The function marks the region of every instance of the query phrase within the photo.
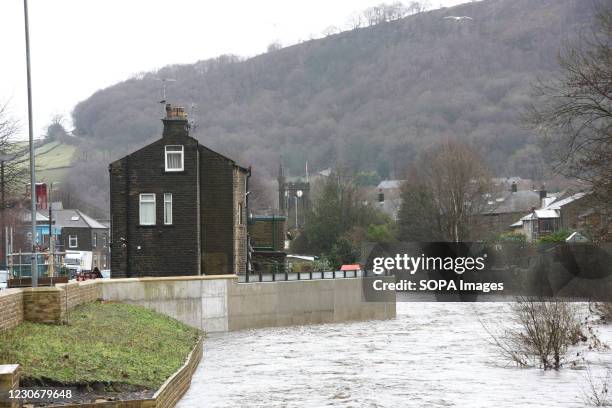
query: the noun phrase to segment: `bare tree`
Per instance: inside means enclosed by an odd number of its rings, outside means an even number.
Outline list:
[[[497,346],[503,356],[520,366],[538,366],[544,370],[553,369],[560,369],[566,361],[566,354],[569,346],[586,339],[582,332],[576,308],[573,304],[560,301],[544,301],[531,298],[521,298],[511,305],[513,321],[511,326],[502,328],[501,333],[494,333],[483,323],[484,327],[492,338],[493,345]]]
[[[20,188],[24,185],[25,178],[28,173],[28,168],[24,164],[28,159],[25,154],[26,152],[14,139],[20,129],[18,121],[10,116],[7,104],[0,104],[0,156],[3,162],[4,172],[2,181],[4,184],[0,187],[8,197],[16,194]]]
[[[482,211],[486,202],[486,193],[490,191],[491,186],[489,173],[478,153],[469,146],[456,142],[446,141],[427,151],[421,156],[409,179],[419,188],[421,201],[427,201],[423,206],[429,208],[425,212],[430,215],[429,220],[436,217],[431,226],[440,228],[435,237],[445,241],[458,242],[469,238],[473,218]],[[409,181],[404,190],[411,191],[412,187]],[[406,206],[411,204],[405,200]],[[419,222],[418,219],[411,222]]]
[[[560,73],[551,80],[540,82],[533,87],[538,101],[529,107],[525,118],[534,130],[543,136],[544,144],[552,154],[554,169],[562,175],[582,180],[588,184],[597,200],[609,208],[612,203],[612,8],[599,9],[596,17],[598,24],[590,35],[582,37],[579,44],[566,46],[559,54]]]

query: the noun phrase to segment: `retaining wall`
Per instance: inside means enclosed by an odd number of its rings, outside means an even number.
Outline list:
[[[240,284],[234,282],[229,286],[228,311],[229,320],[228,325],[230,331],[251,328],[341,322],[345,321],[390,319],[396,316],[396,302],[365,302],[362,298],[362,278],[341,278],[343,279],[287,281]]]
[[[0,290],[0,330],[9,329],[14,327],[21,323],[24,319],[23,312],[23,291],[20,289],[6,289],[4,290]]]
[[[61,323],[67,311],[80,304],[100,299],[140,305],[167,315],[206,332],[221,332],[253,328],[377,319],[390,319],[396,316],[395,300],[387,302],[365,302],[362,297],[362,278],[285,281],[239,284],[235,275],[199,276],[97,280],[59,284],[54,287],[12,289],[0,292],[0,329],[12,328],[24,320],[47,323]]]

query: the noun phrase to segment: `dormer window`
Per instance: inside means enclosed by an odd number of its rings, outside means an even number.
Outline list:
[[[184,171],[184,146],[180,145],[166,145],[165,148],[165,171],[169,172]]]

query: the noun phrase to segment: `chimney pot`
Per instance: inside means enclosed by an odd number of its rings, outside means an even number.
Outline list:
[[[171,104],[166,104],[166,116],[162,119],[164,126],[163,137],[182,134],[183,135],[188,135],[189,131],[189,126],[186,113],[184,107],[180,106],[175,106]]]

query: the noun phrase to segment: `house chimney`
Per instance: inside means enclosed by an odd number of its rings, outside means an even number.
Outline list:
[[[518,188],[517,184],[514,180],[511,185],[511,191],[512,193],[516,193]]]
[[[545,185],[542,185],[539,191],[539,195],[541,200],[543,200],[547,197],[547,193]]]
[[[166,104],[166,116],[162,120],[164,126],[163,133],[162,137],[175,136],[188,136],[189,132],[189,125],[187,115],[183,106],[174,106],[170,104]]]

